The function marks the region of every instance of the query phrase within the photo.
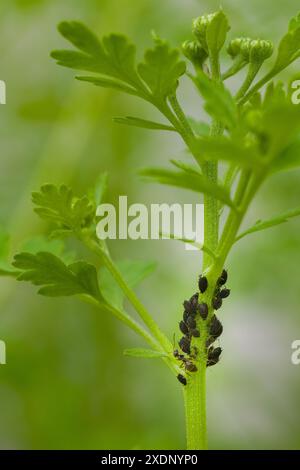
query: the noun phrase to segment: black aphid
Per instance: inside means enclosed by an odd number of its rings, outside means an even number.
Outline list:
[[[222,272],[222,273],[218,280],[218,285],[221,286],[225,284],[226,284],[228,278],[228,274],[226,270],[224,268]]]
[[[219,362],[220,356],[222,352],[222,349],[219,347],[215,348],[211,347],[208,352],[207,367],[213,366]]]
[[[214,297],[212,301],[212,306],[214,310],[217,310],[221,308],[222,304],[222,298],[218,296],[216,297]]]
[[[173,351],[173,354],[176,359],[183,361],[185,358],[185,356],[179,353],[179,352],[177,349]]]
[[[197,370],[198,370],[196,366],[192,361],[184,359],[186,360],[182,361],[184,362],[184,366],[186,370],[186,371],[191,372],[197,372]]]
[[[181,338],[178,344],[179,344],[180,349],[185,353],[188,354],[190,354],[190,339],[186,336],[185,336]]]
[[[206,344],[206,348],[209,348],[210,345],[213,344],[216,338],[215,338],[212,336],[211,336],[207,339]]]
[[[187,325],[184,321],[181,321],[179,324],[180,331],[185,335],[187,335],[189,333],[189,329]]]
[[[200,275],[198,283],[198,286],[201,293],[204,293],[206,290],[208,286],[208,282],[206,277]]]
[[[189,329],[192,329],[196,328],[196,321],[194,317],[190,315],[191,316],[188,316],[186,323]]]
[[[202,318],[202,319],[206,320],[206,319],[208,315],[208,305],[205,303],[200,303],[198,306],[198,311],[200,315]]]
[[[183,316],[183,321],[186,323],[189,316],[189,313],[186,311],[184,311]]]
[[[209,331],[210,336],[217,338],[221,335],[223,331],[223,327],[219,319],[214,315],[212,318],[210,326]]]
[[[177,377],[178,381],[185,386],[187,384],[187,380],[186,379],[182,374],[178,374]]]
[[[192,336],[196,337],[200,337],[200,331],[197,329],[191,329],[190,332]]]
[[[211,347],[208,352],[208,359],[210,360],[214,360],[219,359],[220,356],[222,352],[222,349],[219,347],[215,348]]]
[[[189,301],[191,305],[194,308],[192,309],[196,309],[197,305],[198,305],[198,301],[199,295],[198,293],[195,293],[190,299]]]
[[[185,309],[186,313],[187,312],[189,313],[187,314],[194,315],[196,311],[195,307],[190,301],[186,300],[183,303],[183,305]]]
[[[227,298],[230,294],[230,289],[225,288],[223,289],[219,292],[219,295],[222,300],[223,299]]]

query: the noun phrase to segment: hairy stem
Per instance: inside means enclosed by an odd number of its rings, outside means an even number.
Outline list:
[[[207,435],[206,412],[206,371],[207,353],[206,342],[208,334],[207,329],[207,321],[198,320],[198,326],[201,332],[200,338],[194,338],[192,345],[196,347],[198,352],[196,363],[198,371],[188,378],[185,394],[185,405],[187,436],[187,446],[189,450],[205,450],[208,448]],[[210,251],[215,252],[218,245],[219,223],[219,207],[218,200],[214,197],[206,194],[204,197],[204,244]],[[214,183],[218,183],[218,163],[206,161],[202,166],[204,176]],[[220,69],[218,56],[211,58],[211,63],[212,79],[216,81],[220,81]],[[211,129],[211,135],[222,135],[223,129],[219,122],[213,121]],[[209,319],[212,315],[211,300],[213,294],[211,285],[203,299],[209,305]],[[203,273],[207,270],[212,263],[212,259],[206,251],[203,255]]]
[[[187,385],[184,390],[184,396],[186,420],[187,438],[187,450],[202,450],[207,449],[207,441],[206,424],[206,358],[204,358],[204,364],[198,364],[199,372],[190,377]]]

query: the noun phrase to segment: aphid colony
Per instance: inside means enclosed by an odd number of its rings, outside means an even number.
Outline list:
[[[181,354],[176,348],[173,353],[175,358],[179,360],[182,366],[186,372],[197,372],[197,367],[194,361],[197,357],[198,351],[196,347],[191,345],[192,337],[200,337],[200,331],[197,327],[197,317],[205,321],[208,317],[209,309],[208,305],[203,302],[199,302],[199,293],[195,293],[190,299],[183,302],[184,310],[183,319],[179,324],[179,329],[183,335],[178,344],[182,352]],[[222,350],[219,346],[215,348],[211,345],[219,338],[223,331],[223,327],[219,319],[213,314],[209,326],[209,336],[206,343],[207,353],[207,367],[218,364]],[[224,287],[228,279],[227,271],[224,269],[217,282],[211,305],[214,310],[220,309],[224,299],[230,295],[230,290]],[[206,277],[200,275],[198,283],[200,294],[205,293],[208,287],[208,281]],[[179,374],[177,378],[181,384],[186,385],[188,381],[183,374]]]

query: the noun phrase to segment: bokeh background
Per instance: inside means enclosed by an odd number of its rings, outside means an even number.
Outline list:
[[[138,100],[75,81],[73,72],[56,66],[49,56],[50,50],[66,45],[55,29],[61,19],[81,19],[101,35],[112,31],[126,33],[137,43],[139,56],[151,42],[150,33],[152,29],[175,45],[190,37],[191,18],[218,8],[219,0],[2,0],[0,6],[0,78],[7,83],[7,105],[0,107],[0,223],[12,236],[12,253],[33,236],[42,235],[45,229],[32,212],[29,194],[44,182],[69,183],[80,195],[92,185],[100,171],[107,170],[110,175],[110,187],[107,200],[115,203],[120,194],[127,194],[130,202],[146,202],[197,201],[193,194],[142,184],[136,175],[136,169],[149,164],[165,163],[179,153],[180,142],[170,136],[116,125],[112,121],[113,116],[134,115],[152,119],[156,113]],[[183,406],[180,387],[161,362],[123,357],[123,349],[142,345],[138,338],[107,314],[71,299],[49,299],[37,296],[33,287],[2,278],[0,284],[0,338],[7,344],[7,365],[0,366],[0,448],[45,449],[174,449],[185,447]],[[300,252],[299,219],[272,230],[254,235],[237,245],[228,263],[232,295],[222,311],[224,330],[221,342],[224,352],[221,364],[208,372],[208,415],[210,447],[220,449],[300,449],[300,368],[291,364],[291,342],[300,338],[299,281]],[[116,241],[111,243],[111,250],[117,258],[149,259],[159,262],[156,272],[137,291],[171,339],[181,314],[181,301],[194,292],[196,277],[200,270],[201,255],[185,251],[181,244],[173,241]],[[222,4],[232,21],[231,37],[241,34],[272,39],[277,42],[286,30],[289,18],[298,12],[298,1],[223,0]],[[299,205],[300,191],[300,172],[293,172],[274,177],[264,186],[251,210],[247,223]],[[201,117],[201,107],[187,82],[183,79],[180,95],[187,113]],[[297,70],[298,63],[283,79],[288,80]]]

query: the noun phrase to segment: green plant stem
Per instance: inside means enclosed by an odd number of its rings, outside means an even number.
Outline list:
[[[90,236],[82,236],[81,241],[94,253],[101,258],[104,264],[124,293],[127,298],[135,309],[154,337],[160,344],[164,350],[169,353],[172,349],[172,344],[168,339],[161,331],[158,326],[144,306],[140,301],[134,292],[126,283],[118,269],[106,251],[104,251],[96,241],[90,238]]]
[[[235,98],[238,102],[246,93],[250,87],[261,67],[262,63],[259,62],[249,63],[248,71],[245,79],[241,87],[237,93],[235,97]]]
[[[204,367],[199,368],[198,372],[188,379],[188,383],[184,390],[184,397],[186,421],[187,437],[187,450],[203,450],[207,449],[207,441],[206,424],[206,359],[205,357]]]
[[[246,64],[247,63],[243,57],[239,56],[238,56],[228,70],[222,74],[222,80],[224,81],[231,77],[240,71]]]
[[[206,342],[208,334],[207,331],[207,321],[199,320],[200,325],[198,326],[201,332],[201,336],[193,340],[192,346],[196,347],[198,351],[198,356],[196,362],[198,370],[193,376],[188,378],[187,386],[184,393],[186,421],[187,439],[187,448],[190,450],[205,450],[208,448],[207,435],[206,412],[206,369],[207,355]],[[204,245],[215,254],[218,245],[219,223],[219,207],[218,200],[212,196],[208,195],[204,195]],[[215,184],[218,180],[218,162],[207,162],[202,165],[203,175]],[[211,57],[211,63],[212,79],[216,81],[220,81],[220,69],[218,57]],[[211,300],[213,293],[211,284],[202,299],[209,305],[209,319],[212,315]],[[207,270],[212,263],[217,263],[218,260],[213,261],[207,252],[203,253],[203,273]],[[211,135],[222,135],[223,129],[219,122],[213,121],[211,129]]]
[[[152,347],[159,350],[159,344],[147,330],[129,315],[124,311],[122,311],[107,304],[101,303],[100,301],[93,297],[83,295],[79,297],[85,302],[93,305],[99,309],[108,311],[124,324],[127,326],[140,336]]]
[[[102,310],[107,310],[123,323],[144,339],[150,347],[159,352],[167,352],[153,336],[141,325],[132,318],[125,312],[117,309],[107,304],[103,304],[96,299],[89,296],[83,295],[79,297],[85,302],[93,305],[98,309]],[[168,357],[162,357],[162,359],[174,374],[178,374],[181,373],[181,369],[171,353]]]

